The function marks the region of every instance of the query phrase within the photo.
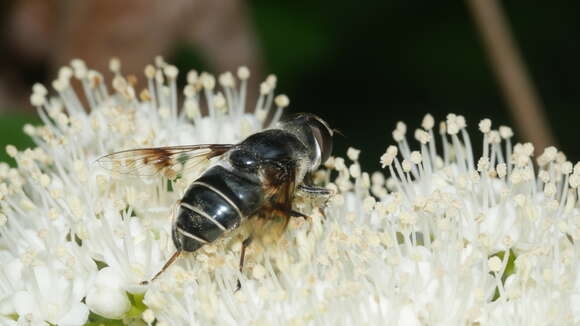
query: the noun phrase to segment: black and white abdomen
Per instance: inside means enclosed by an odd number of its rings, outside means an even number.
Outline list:
[[[202,246],[215,240],[228,231],[237,228],[243,220],[255,213],[263,205],[264,195],[262,187],[257,179],[227,168],[221,165],[216,165],[203,173],[201,177],[194,182],[187,191],[181,201],[178,215],[173,227],[173,241],[178,250],[194,251]]]

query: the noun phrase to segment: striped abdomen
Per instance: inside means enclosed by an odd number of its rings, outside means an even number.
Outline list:
[[[198,179],[193,183],[182,198],[177,219],[173,227],[173,240],[177,250],[194,251],[203,245],[215,240],[225,232],[237,228],[244,219],[253,214],[260,208],[263,202],[263,190],[257,180],[251,180],[218,165],[209,169]]]

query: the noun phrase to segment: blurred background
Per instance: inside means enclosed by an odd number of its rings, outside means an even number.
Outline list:
[[[256,85],[268,72],[278,75],[277,92],[289,95],[293,112],[317,113],[346,136],[337,138],[336,154],[343,156],[348,145],[362,149],[361,160],[366,171],[379,170],[379,157],[392,142],[391,133],[398,121],[407,122],[410,140],[426,112],[432,113],[438,122],[450,111],[466,116],[474,146],[482,147],[477,125],[482,118],[491,118],[495,129],[500,125],[512,125],[518,141],[535,141],[537,154],[544,145],[557,145],[574,162],[580,160],[580,148],[577,144],[580,98],[578,78],[580,74],[580,1],[561,1],[542,6],[529,1],[498,1],[496,9],[486,6],[496,0],[439,1],[375,0],[358,1],[176,0],[163,2],[154,0],[93,0],[77,1],[55,0],[3,0],[0,4],[0,159],[5,162],[4,146],[11,143],[22,149],[33,144],[20,131],[25,122],[39,123],[27,99],[33,82],[51,83],[59,66],[76,57],[84,59],[89,66],[108,73],[108,61],[113,55],[122,59],[124,73],[142,76],[143,67],[159,54],[184,71],[194,68],[219,73],[243,65],[251,67]]]

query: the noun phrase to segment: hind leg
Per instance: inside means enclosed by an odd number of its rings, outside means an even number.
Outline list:
[[[240,274],[243,270],[243,267],[244,263],[246,248],[251,244],[252,240],[253,240],[251,236],[247,238],[242,242],[241,254],[240,259],[239,268]],[[241,289],[241,283],[239,279],[239,277],[237,281],[237,286],[235,291],[233,292],[236,292]]]

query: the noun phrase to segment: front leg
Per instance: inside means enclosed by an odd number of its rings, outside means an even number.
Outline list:
[[[311,196],[322,197],[328,197],[334,194],[335,193],[331,190],[326,188],[307,185],[306,184],[302,184],[298,185],[297,190],[298,191]]]
[[[326,207],[331,196],[335,195],[335,191],[327,188],[313,186],[302,183],[296,187],[297,193],[303,195],[300,197],[309,197],[313,199],[318,202],[320,206],[313,204],[313,206],[317,206],[319,210],[323,217],[326,217],[324,211]],[[291,217],[302,217],[306,220],[308,216],[298,212],[292,211]]]

